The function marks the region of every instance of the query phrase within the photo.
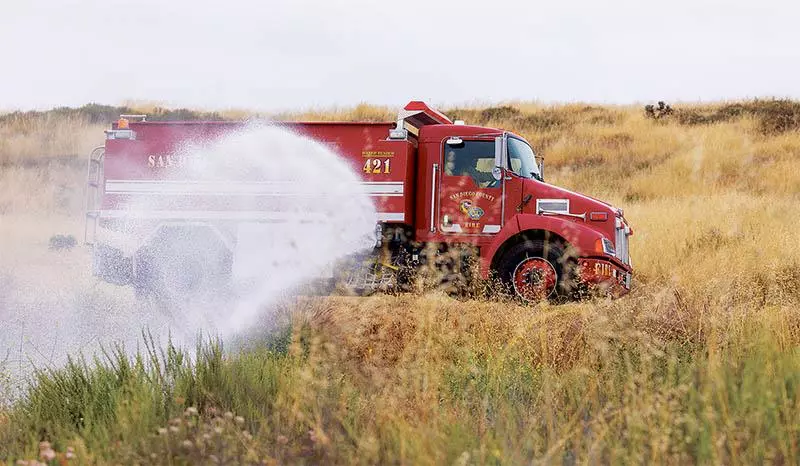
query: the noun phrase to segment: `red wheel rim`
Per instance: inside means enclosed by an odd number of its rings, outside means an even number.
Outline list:
[[[543,258],[535,257],[525,259],[518,264],[513,273],[513,284],[515,292],[518,296],[527,301],[536,301],[544,299],[548,297],[554,292],[557,281],[557,275],[555,269],[551,263]]]

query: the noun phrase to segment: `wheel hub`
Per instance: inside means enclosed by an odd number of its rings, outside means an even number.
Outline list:
[[[543,258],[535,257],[525,259],[518,264],[513,273],[513,284],[515,293],[521,298],[527,301],[536,301],[544,299],[548,297],[555,291],[557,280],[557,275],[555,269],[551,263]]]
[[[172,290],[175,293],[182,296],[187,296],[196,291],[200,286],[204,278],[203,264],[197,258],[185,258],[175,259],[171,267],[167,267],[165,280],[167,284]]]

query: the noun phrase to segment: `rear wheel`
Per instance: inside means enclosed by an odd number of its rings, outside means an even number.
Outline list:
[[[538,302],[546,299],[553,300],[569,298],[573,289],[575,262],[567,252],[565,247],[559,242],[549,242],[541,240],[525,240],[509,249],[500,259],[497,269],[501,280],[508,291],[518,298],[526,302]]]
[[[223,297],[229,285],[231,265],[230,254],[224,250],[198,251],[187,247],[164,251],[150,251],[140,254],[137,270],[137,279],[135,285],[137,296],[154,302],[164,309],[175,308],[192,303],[211,302]]]

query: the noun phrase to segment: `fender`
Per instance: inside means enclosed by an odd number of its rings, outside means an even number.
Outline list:
[[[547,216],[524,213],[514,215],[494,239],[490,245],[481,249],[480,259],[481,267],[481,277],[488,278],[492,262],[496,254],[506,242],[514,236],[525,231],[538,230],[553,233],[563,238],[575,248],[580,252],[578,253],[594,251],[595,242],[603,237],[602,233],[569,219],[562,218],[555,216]]]

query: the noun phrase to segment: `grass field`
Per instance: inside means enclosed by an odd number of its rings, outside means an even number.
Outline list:
[[[668,464],[797,464],[800,460],[800,110],[800,102],[769,100],[697,105],[676,105],[674,114],[650,119],[641,108],[517,103],[485,108],[444,109],[451,117],[512,130],[526,137],[544,158],[548,181],[622,206],[635,231],[631,247],[635,274],[633,292],[622,299],[524,307],[514,303],[455,299],[438,292],[367,298],[299,298],[274,311],[275,324],[254,343],[230,349],[229,342],[207,341],[192,349],[143,344],[137,358],[113,347],[97,358],[75,359],[66,367],[42,371],[26,395],[0,407],[0,460],[47,459],[79,463],[266,464],[525,464],[663,463]],[[0,116],[0,221],[24,233],[40,217],[55,222],[80,216],[81,169],[74,156],[102,142],[102,125],[117,109],[92,109]],[[283,119],[392,119],[391,110],[363,105],[353,109],[276,116]],[[26,252],[5,245],[0,277],[13,277],[31,261]],[[12,382],[3,377],[0,354],[0,387]]]

